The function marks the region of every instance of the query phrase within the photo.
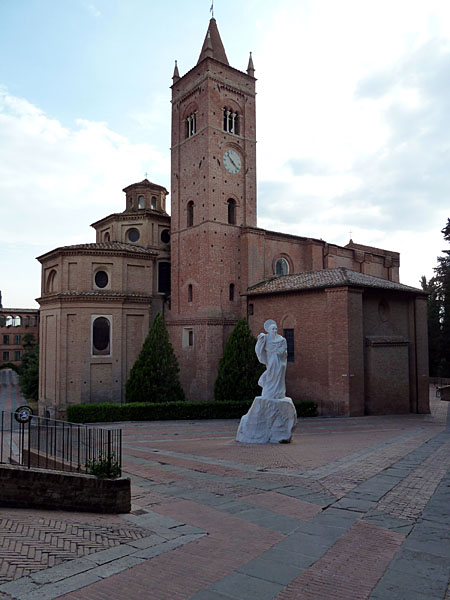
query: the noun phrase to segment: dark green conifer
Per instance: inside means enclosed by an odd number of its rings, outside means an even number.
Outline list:
[[[436,377],[450,377],[450,250],[446,249],[438,259],[438,265],[434,270],[436,275],[427,281],[424,275],[421,280],[422,288],[429,292],[427,308],[428,315],[429,375]],[[445,241],[450,242],[450,218],[442,231]]]
[[[18,370],[19,374],[19,386],[24,397],[28,400],[33,400],[37,402],[39,393],[39,344],[29,344],[25,347],[27,348],[22,357],[22,360]]]
[[[252,400],[261,393],[261,389],[258,385],[258,380],[265,368],[258,360],[255,351],[256,340],[251,331],[245,318],[238,321],[226,344],[224,352],[219,364],[218,375],[215,384],[215,401],[233,401]]]
[[[159,403],[184,400],[184,393],[179,381],[179,368],[177,359],[169,339],[168,333],[161,313],[158,312],[149,331],[139,356],[132,368],[126,386],[126,402],[146,402]]]

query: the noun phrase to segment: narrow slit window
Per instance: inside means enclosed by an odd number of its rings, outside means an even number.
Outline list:
[[[287,361],[290,362],[294,362],[295,360],[295,356],[294,349],[295,351],[294,338],[294,329],[284,329],[284,336],[286,340],[287,344]]]
[[[193,289],[192,284],[189,284],[188,287],[188,302],[191,303],[192,303],[193,299]]]
[[[233,225],[236,224],[236,202],[234,199],[230,198],[227,202],[228,206],[228,223]]]
[[[189,201],[187,205],[187,227],[192,227],[194,222],[194,205],[193,201]]]
[[[162,261],[158,263],[158,292],[166,295],[170,295],[171,287],[171,266],[170,262]]]
[[[235,291],[235,287],[234,283],[231,283],[229,286],[229,299],[230,301],[234,301]]]

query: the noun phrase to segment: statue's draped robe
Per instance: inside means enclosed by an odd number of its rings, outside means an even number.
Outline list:
[[[261,396],[264,398],[270,398],[277,399],[284,398],[286,394],[285,375],[287,360],[287,344],[286,339],[279,335],[264,334],[258,337],[255,349],[259,361],[266,366],[266,370],[259,379],[258,384],[263,388]]]

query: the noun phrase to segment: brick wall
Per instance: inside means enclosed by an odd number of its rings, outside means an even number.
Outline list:
[[[293,362],[288,362],[286,374],[287,395],[295,401],[312,400],[318,403],[319,415],[358,416],[366,414],[429,413],[427,364],[426,313],[426,299],[412,295],[383,290],[350,288],[344,287],[294,293],[275,293],[262,296],[250,296],[248,300],[253,307],[249,314],[249,324],[255,336],[262,331],[265,320],[271,318],[276,320],[280,335],[286,327],[294,330],[295,353]]]
[[[110,513],[114,514],[131,512],[131,497],[130,480],[123,478],[113,480],[109,479],[99,479],[91,475],[66,473],[40,469],[28,469],[16,466],[0,465],[0,506],[5,506],[25,508],[38,508],[89,512]]]

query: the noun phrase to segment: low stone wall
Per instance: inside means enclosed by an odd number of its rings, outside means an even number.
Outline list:
[[[130,480],[126,478],[112,479],[100,479],[91,475],[70,473],[8,465],[0,465],[0,506],[28,508],[37,508],[106,513],[126,513],[131,511],[131,493]]]

